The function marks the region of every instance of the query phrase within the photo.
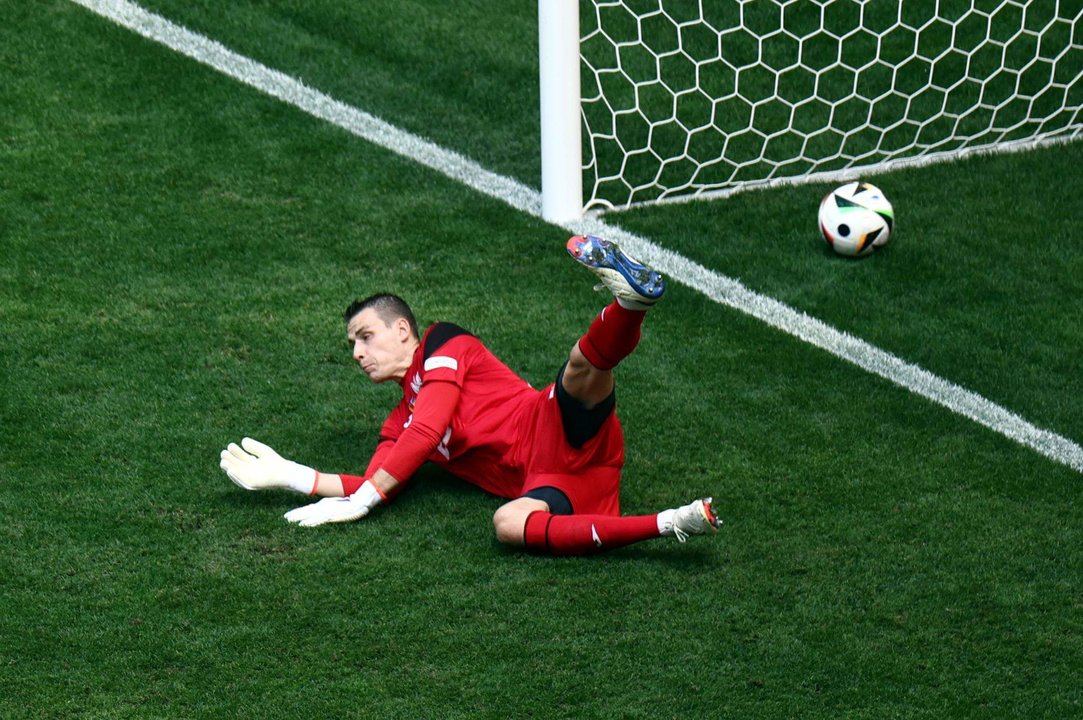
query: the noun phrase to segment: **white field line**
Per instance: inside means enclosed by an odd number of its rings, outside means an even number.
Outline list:
[[[587,218],[562,225],[565,230],[577,234],[592,233],[618,240],[634,254],[650,262],[670,278],[698,290],[716,302],[730,306],[941,405],[1077,471],[1083,473],[1083,447],[1055,433],[1037,427],[995,403],[773,299],[751,291],[739,282],[635,235],[597,219]],[[126,0],[71,0],[80,5],[144,37],[151,39],[256,89],[400,155],[417,162],[537,218],[541,216],[541,197],[536,190],[483,168],[475,162],[308,87],[297,80],[229,50],[221,44],[185,29]]]

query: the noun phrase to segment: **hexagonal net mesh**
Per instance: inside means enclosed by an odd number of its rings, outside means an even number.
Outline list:
[[[963,0],[890,1],[814,0],[590,0],[581,9],[582,110],[584,122],[585,208],[614,208],[678,198],[725,194],[747,187],[854,174],[855,170],[950,158],[974,151],[1082,137],[1083,129],[1083,3]]]

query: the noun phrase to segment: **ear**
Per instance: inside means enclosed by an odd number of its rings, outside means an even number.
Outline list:
[[[404,318],[397,318],[395,325],[395,329],[401,342],[406,342],[411,336],[411,332],[409,322]]]

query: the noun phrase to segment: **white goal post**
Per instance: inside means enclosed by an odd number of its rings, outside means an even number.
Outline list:
[[[722,196],[745,188],[844,178],[895,167],[948,160],[972,153],[1011,150],[1083,138],[1083,3],[1074,0],[539,0],[543,218],[564,222],[592,209],[605,210],[649,203]]]

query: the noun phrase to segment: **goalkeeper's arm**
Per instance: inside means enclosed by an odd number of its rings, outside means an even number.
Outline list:
[[[366,473],[368,478],[344,475],[338,476],[338,486],[347,497],[330,497],[310,505],[294,509],[284,515],[287,520],[305,526],[315,526],[330,522],[347,522],[365,517],[375,506],[383,503],[406,482],[434,451],[443,438],[459,399],[460,391],[457,385],[447,382],[433,382],[424,386],[419,393],[410,424],[394,443],[381,441]]]
[[[387,499],[387,493],[399,485],[395,479],[382,470],[371,471],[390,453],[393,443],[382,444],[374,455],[366,475],[373,474],[370,479],[319,472],[310,467],[285,459],[268,446],[250,438],[244,438],[239,446],[232,443],[220,454],[220,465],[234,483],[247,490],[288,489],[311,495],[323,495],[325,499],[317,503],[296,509],[286,514],[287,520],[305,525],[313,525],[359,519],[365,515],[374,507]],[[350,488],[348,497],[344,497],[346,486]]]
[[[460,390],[456,384],[439,381],[424,385],[415,403],[415,410],[408,426],[397,440],[382,439],[378,445],[363,476],[321,474],[318,494],[325,496],[351,495],[359,489],[364,482],[371,481],[383,496],[391,496],[404,485],[440,444],[459,400]],[[340,489],[340,493],[324,492],[325,482],[327,490]]]
[[[268,446],[250,438],[243,439],[240,445],[232,443],[220,454],[220,466],[235,484],[248,490],[279,488],[332,499],[347,499],[349,503],[320,502],[286,513],[287,520],[309,524],[358,519],[378,504],[383,503],[408,480],[439,444],[458,403],[460,391],[457,385],[447,382],[430,382],[419,392],[411,422],[397,440],[383,440],[377,448],[363,477],[319,472],[313,468],[285,459]]]

